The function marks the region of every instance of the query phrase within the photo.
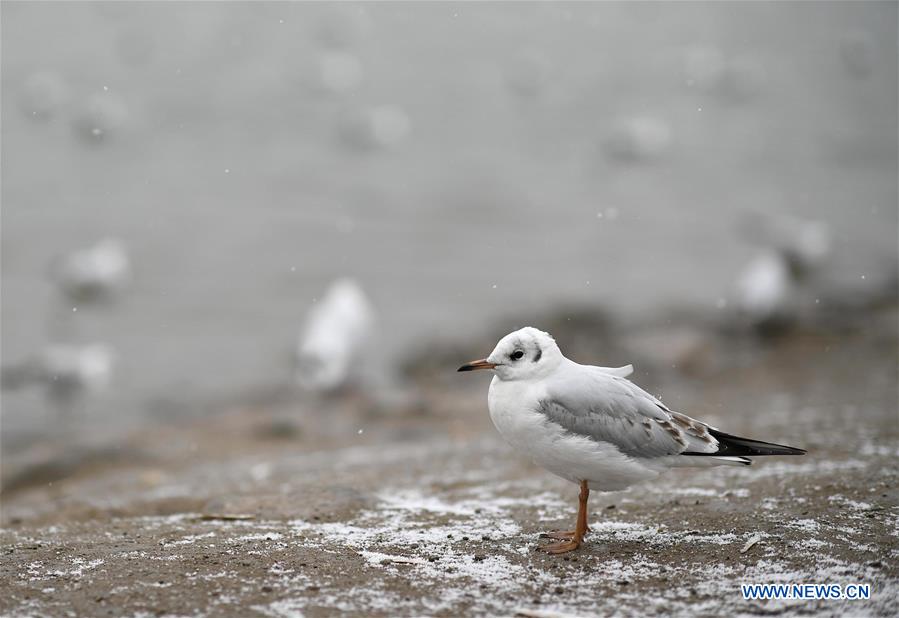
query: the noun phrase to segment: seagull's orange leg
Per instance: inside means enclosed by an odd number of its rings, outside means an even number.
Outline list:
[[[589,494],[589,489],[587,481],[581,481],[580,485],[579,502],[579,507],[575,530],[571,532],[562,532],[548,533],[542,536],[563,540],[563,542],[548,545],[540,547],[539,549],[551,554],[560,554],[575,550],[580,546],[586,533],[589,529],[587,523],[587,505]]]
[[[576,535],[576,531],[572,530],[568,531],[563,531],[553,530],[553,531],[542,533],[540,534],[540,538],[549,538],[559,540],[568,540],[572,539]],[[585,531],[587,533],[591,532],[591,529],[588,524]]]

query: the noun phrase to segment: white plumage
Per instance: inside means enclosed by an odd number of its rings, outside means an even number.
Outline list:
[[[780,316],[787,313],[791,297],[792,283],[788,262],[777,252],[767,251],[756,256],[747,266],[737,280],[736,289],[736,308],[757,323]]]
[[[101,342],[83,345],[65,344],[53,344],[48,346],[38,355],[20,365],[3,369],[3,388],[15,389],[34,384],[43,386],[53,400],[65,403],[75,400],[84,394],[103,391],[108,387],[112,379],[115,363],[115,354],[111,347]]]
[[[575,483],[586,480],[592,489],[611,491],[624,489],[635,483],[654,478],[665,469],[688,464],[701,465],[742,462],[729,459],[679,456],[684,452],[715,453],[718,442],[709,435],[705,425],[680,414],[676,423],[674,414],[657,399],[625,378],[632,372],[631,365],[617,369],[580,365],[564,357],[552,338],[538,329],[526,328],[504,337],[487,360],[497,364],[488,395],[490,416],[498,430],[513,447],[528,454],[539,465],[559,476]],[[516,367],[509,357],[520,349],[524,354]],[[539,348],[540,359],[533,361]]]
[[[329,391],[339,388],[349,381],[358,365],[363,351],[372,334],[374,314],[371,304],[362,289],[354,280],[340,279],[331,284],[324,296],[310,311],[297,345],[297,361],[296,378],[303,387],[313,391]]]
[[[737,279],[735,290],[735,307],[756,326],[790,319],[796,312],[799,291],[824,264],[831,252],[832,239],[829,227],[823,222],[783,216],[776,217],[756,215],[748,217],[743,221],[743,233],[754,242],[763,246],[763,250],[752,259]]]
[[[833,241],[830,225],[822,221],[805,219],[784,215],[769,215],[753,214],[745,217],[741,224],[743,235],[749,240],[756,244],[776,252],[788,262],[795,278],[801,279],[823,265],[831,254]]]
[[[127,284],[131,276],[131,266],[129,257],[123,243],[115,239],[103,239],[91,247],[76,251],[59,259],[54,265],[51,274],[67,297],[76,301],[87,301],[110,297]]]

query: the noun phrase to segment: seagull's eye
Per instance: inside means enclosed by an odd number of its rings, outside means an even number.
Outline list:
[[[510,358],[513,360],[517,360],[521,359],[524,355],[524,352],[521,350],[517,350],[510,354]]]

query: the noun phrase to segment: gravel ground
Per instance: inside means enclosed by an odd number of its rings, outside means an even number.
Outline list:
[[[897,423],[895,312],[888,313],[885,330],[872,328],[842,335],[789,337],[740,355],[740,361],[710,370],[638,372],[637,381],[669,394],[666,403],[733,432],[809,448],[807,457],[759,459],[753,467],[683,470],[629,491],[591,496],[591,533],[583,549],[561,557],[536,552],[541,531],[571,527],[576,511],[576,488],[534,467],[499,441],[486,416],[486,377],[451,376],[419,381],[419,397],[379,407],[360,397],[313,401],[273,394],[223,406],[217,414],[143,430],[105,450],[86,444],[65,449],[49,440],[4,461],[0,614],[5,616],[114,615],[295,616],[348,615],[807,615],[896,615],[899,610],[899,431]],[[743,601],[740,583],[869,583],[871,599],[848,601]],[[56,466],[49,465],[47,453],[67,453]]]

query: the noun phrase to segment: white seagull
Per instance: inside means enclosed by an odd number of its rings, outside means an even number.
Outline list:
[[[93,246],[73,252],[54,261],[51,270],[51,275],[65,295],[74,301],[87,301],[110,298],[129,282],[131,275],[131,265],[127,251],[123,243],[116,239],[109,238],[100,241]]]
[[[816,272],[821,269],[831,252],[832,241],[830,229],[826,223],[783,216],[769,216],[756,215],[746,217],[743,222],[743,232],[750,240],[765,247],[747,266],[737,280],[734,292],[735,306],[742,315],[748,318],[753,326],[763,327],[791,321],[798,312],[801,289]]]
[[[15,389],[24,387],[32,384],[45,386],[50,399],[64,406],[69,405],[84,394],[104,391],[108,388],[112,380],[117,355],[110,346],[102,343],[95,343],[86,345],[64,344],[50,344],[38,355],[18,365],[2,369],[2,383],[4,388]]]
[[[566,359],[550,334],[527,326],[503,337],[488,357],[462,366],[457,371],[492,369],[495,373],[489,389],[488,402],[490,416],[497,429],[514,448],[527,454],[541,467],[580,486],[579,507],[575,531],[546,534],[561,541],[541,548],[549,553],[563,553],[579,548],[587,531],[587,502],[590,490],[619,491],[637,483],[653,479],[669,468],[678,467],[751,464],[749,456],[772,455],[803,455],[805,450],[730,435],[670,409],[656,398],[625,378],[633,372],[632,366],[611,368],[582,365]]]
[[[739,277],[736,284],[736,308],[756,325],[764,324],[769,321],[790,317],[790,302],[793,284],[789,264],[779,253],[772,251],[765,251],[754,258]]]
[[[373,334],[375,315],[372,305],[362,288],[352,279],[345,278],[337,280],[331,284],[321,301],[310,310],[296,347],[296,378],[305,389],[318,392],[334,391],[352,379],[354,371],[358,370],[362,355]]]

